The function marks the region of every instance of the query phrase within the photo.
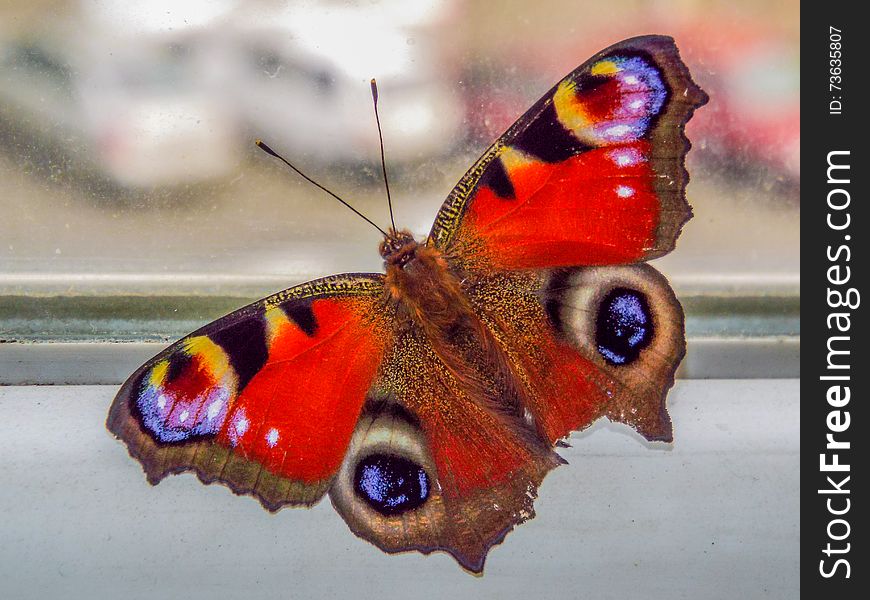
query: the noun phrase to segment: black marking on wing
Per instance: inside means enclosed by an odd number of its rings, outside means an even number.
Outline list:
[[[569,287],[571,276],[574,270],[570,269],[559,269],[553,271],[544,291],[543,304],[547,317],[559,336],[565,335],[564,327],[565,328],[564,320],[562,316],[562,306],[566,291]]]
[[[421,465],[404,457],[378,453],[367,456],[357,463],[354,475],[354,490],[358,497],[379,513],[385,516],[398,515],[421,507],[430,496],[431,483],[429,476]]]
[[[252,317],[241,320],[234,324],[209,334],[209,337],[225,351],[229,357],[230,362],[238,377],[238,390],[243,389],[253,376],[262,368],[268,357],[264,319]]]
[[[389,416],[390,418],[401,420],[418,429],[422,426],[416,415],[415,415],[399,404],[385,397],[368,397],[363,409],[362,414],[373,415],[379,417]]]
[[[143,390],[143,386],[146,375],[150,373],[150,368],[140,368],[139,372],[133,374],[125,385],[129,384],[129,391],[127,395],[128,405],[134,418],[137,422],[144,430],[149,431],[143,425],[143,417],[140,409],[138,405],[138,399]],[[173,369],[171,360],[169,370]]]
[[[515,199],[515,191],[506,169],[500,159],[495,159],[489,166],[482,177],[480,183],[487,186],[493,190],[498,197],[507,200],[511,200]]]
[[[280,306],[287,315],[304,333],[310,337],[314,336],[318,328],[318,324],[312,309],[312,302],[309,298],[305,300],[287,303]]]
[[[586,73],[572,79],[575,85],[575,95],[579,92],[590,92],[603,85],[613,80],[613,76],[609,75],[593,75]],[[602,60],[613,57],[628,57],[630,53],[620,53],[618,52],[601,59]]]
[[[579,140],[559,122],[554,106],[551,102],[527,127],[511,144],[516,149],[549,163],[555,163],[563,161],[579,153],[586,151],[592,148]]]
[[[189,364],[192,359],[186,352],[174,352],[169,358],[169,363],[166,374],[166,382],[174,382],[182,373],[185,367]]]
[[[610,291],[601,302],[596,320],[596,344],[602,357],[611,365],[628,365],[635,362],[643,349],[649,346],[655,334],[651,309],[644,293],[633,289],[619,287]]]

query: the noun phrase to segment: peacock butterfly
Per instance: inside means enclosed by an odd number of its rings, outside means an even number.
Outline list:
[[[417,242],[407,230],[388,229],[380,246],[386,273],[335,275],[293,287],[231,313],[180,340],[140,367],[118,391],[106,425],[141,463],[152,485],[171,473],[194,471],[204,483],[221,482],[238,494],[252,494],[269,510],[317,503],[326,492],[353,532],[388,552],[445,550],[471,572],[482,572],[487,551],[518,524],[532,517],[535,492],[548,471],[564,462],[554,450],[563,438],[603,417],[629,425],[649,440],[672,440],[672,427],[664,401],[685,350],[684,314],[667,280],[645,262],[668,253],[691,212],[685,198],[686,121],[708,98],[692,80],[671,37],[647,36],[625,40],[602,51],[559,82],[486,151],[448,195],[425,242]]]

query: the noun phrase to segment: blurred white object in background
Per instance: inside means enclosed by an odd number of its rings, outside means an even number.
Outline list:
[[[85,3],[93,12],[84,10],[76,27],[61,31],[48,27],[43,32],[9,44],[4,54],[0,92],[5,127],[17,130],[19,140],[33,147],[34,162],[48,162],[53,170],[59,162],[68,170],[90,172],[122,188],[139,189],[195,184],[228,177],[239,164],[242,156],[237,111],[222,96],[207,93],[197,85],[197,44],[201,41],[187,29],[129,31],[127,19],[108,10],[116,3]],[[108,14],[96,13],[96,7],[106,10]]]
[[[242,160],[241,128],[235,106],[223,95],[212,93],[200,84],[199,63],[204,52],[199,38],[137,36],[127,45],[118,37],[110,39],[111,55],[91,62],[81,76],[79,91],[82,113],[98,162],[110,177],[125,187],[167,186],[216,180],[229,176]],[[107,38],[102,38],[97,46],[106,47]]]
[[[132,36],[163,35],[171,32],[211,27],[239,4],[239,0],[151,0],[145,2],[131,2],[127,0],[103,0],[96,2],[89,0],[80,0],[81,13],[96,26],[113,32],[117,35]]]
[[[73,7],[75,19],[47,19],[40,30],[0,45],[0,133],[7,128],[31,154],[57,174],[58,168],[96,175],[123,188],[136,190],[220,181],[234,175],[254,137],[263,137],[284,151],[318,165],[369,164],[378,160],[376,131],[368,80],[377,77],[381,91],[381,113],[390,163],[414,162],[449,152],[462,138],[462,104],[446,49],[435,28],[456,15],[454,0],[425,0],[336,5],[326,1],[281,4],[240,2],[236,0],[132,3],[120,0],[82,1]]]
[[[133,3],[120,1],[81,2],[88,60],[80,91],[84,112],[100,162],[112,178],[126,187],[168,186],[217,180],[229,176],[241,162],[242,142],[237,110],[229,98],[203,85],[203,75],[220,55],[211,53],[210,31],[238,4],[235,0],[193,0],[179,3],[166,0]]]
[[[322,162],[372,162],[377,160],[377,137],[368,82],[373,77],[378,80],[385,141],[391,162],[409,162],[448,152],[461,140],[462,103],[452,78],[453,70],[435,26],[455,16],[454,3],[443,0],[420,0],[408,2],[393,1],[376,3],[337,4],[325,1],[296,3],[274,10],[238,10],[232,28],[242,55],[242,84],[238,92],[242,116],[256,137],[267,137],[292,155],[309,155]]]

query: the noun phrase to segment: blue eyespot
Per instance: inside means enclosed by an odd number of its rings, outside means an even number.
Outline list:
[[[425,470],[419,465],[405,458],[383,454],[371,454],[357,464],[354,477],[354,488],[357,494],[374,509],[384,515],[396,515],[419,507],[427,500],[430,490],[430,482]]]
[[[599,352],[609,364],[626,365],[635,361],[641,352],[650,342],[653,336],[653,326],[650,309],[645,296],[638,291],[625,288],[615,288],[609,292],[600,305],[596,325],[596,344]]]

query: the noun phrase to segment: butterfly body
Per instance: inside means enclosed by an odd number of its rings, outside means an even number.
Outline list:
[[[449,270],[447,259],[436,249],[413,241],[410,232],[405,231],[395,235],[402,237],[395,244],[402,244],[397,251],[385,253],[385,286],[388,300],[396,304],[398,318],[409,320],[430,334],[437,336],[439,331],[443,331],[474,317],[461,288],[461,282],[456,275]],[[382,248],[391,242],[382,243]]]
[[[486,152],[448,196],[426,241],[419,242],[406,230],[388,230],[380,247],[386,273],[336,275],[294,287],[237,311],[186,337],[141,367],[120,389],[106,423],[143,465],[152,484],[171,472],[194,471],[205,482],[221,481],[238,493],[255,495],[267,509],[313,504],[326,494],[354,532],[389,552],[447,550],[468,570],[481,572],[487,552],[517,524],[531,518],[537,489],[548,472],[564,462],[553,447],[602,416],[629,425],[647,439],[671,441],[673,432],[664,399],[686,347],[682,311],[667,281],[644,261],[668,252],[691,212],[685,200],[685,123],[707,97],[691,80],[670,37],[650,36],[624,41],[598,54],[559,83]]]

